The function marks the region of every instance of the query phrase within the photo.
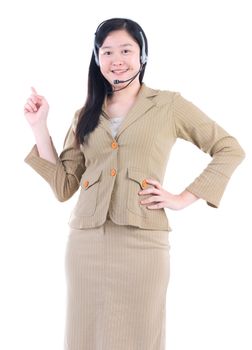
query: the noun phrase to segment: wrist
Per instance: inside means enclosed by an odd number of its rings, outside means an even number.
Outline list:
[[[182,209],[190,205],[199,199],[200,198],[196,196],[192,193],[186,190],[183,191],[183,192],[178,195],[178,201],[180,209]]]
[[[41,121],[43,122],[37,123],[31,126],[32,131],[35,133],[48,131],[47,122],[45,121]]]
[[[35,139],[39,139],[44,138],[49,136],[49,131],[46,123],[42,123],[37,125],[32,126],[32,131],[34,135]]]

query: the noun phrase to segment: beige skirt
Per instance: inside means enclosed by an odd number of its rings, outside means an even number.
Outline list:
[[[67,307],[65,337],[65,350],[165,350],[166,306],[166,295],[169,279],[169,232],[143,229],[133,226],[117,225],[109,219],[100,227],[88,229],[70,229],[66,250],[66,258],[65,262],[67,289]]]

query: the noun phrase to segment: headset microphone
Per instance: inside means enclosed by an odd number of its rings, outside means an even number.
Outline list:
[[[133,81],[141,71],[142,69],[142,64],[138,72],[132,77],[126,80],[119,80],[117,79],[113,81],[114,84],[118,84],[125,83],[129,81]]]

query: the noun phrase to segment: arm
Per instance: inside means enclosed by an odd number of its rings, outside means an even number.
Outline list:
[[[39,127],[35,126],[36,127],[32,127],[32,129],[35,139],[38,151],[39,157],[40,157],[54,164],[58,163],[57,162],[57,157],[53,148],[51,140],[48,129],[46,124],[44,124]]]
[[[56,165],[57,154],[55,154],[55,150],[52,145],[49,133],[47,126],[47,120],[49,109],[49,105],[47,101],[44,96],[38,95],[34,87],[31,87],[32,93],[28,99],[24,107],[24,113],[27,120],[30,126],[35,138],[38,151],[40,157]]]
[[[74,130],[79,110],[75,112],[74,120],[67,133],[65,139],[62,152],[58,155],[51,138],[50,139],[51,146],[47,144],[47,147],[43,146],[42,151],[47,159],[42,158],[39,153],[40,151],[37,144],[34,145],[32,149],[26,157],[24,161],[28,164],[49,183],[57,199],[62,202],[70,198],[78,189],[80,184],[80,180],[85,170],[85,160],[84,155],[79,148],[75,148],[75,134]],[[56,161],[56,163],[48,157],[53,157]]]
[[[178,201],[179,203],[179,209],[183,209],[188,206],[190,205],[199,199],[199,197],[198,197],[192,193],[187,190],[184,190],[183,192],[178,195],[179,199]]]
[[[194,105],[185,99],[178,93],[176,93],[173,101],[174,115],[174,120],[177,136],[193,143],[204,152],[210,155],[212,159],[206,168],[185,190],[189,192],[195,196],[206,200],[207,204],[213,207],[217,208],[227,185],[233,172],[245,157],[245,153],[235,138],[227,133],[226,131]]]
[[[31,166],[36,172],[46,180],[51,187],[57,199],[61,202],[68,200],[78,189],[80,185],[80,180],[85,170],[85,159],[81,150],[75,147],[75,135],[72,124],[67,133],[64,143],[63,149],[59,156],[58,155],[51,138],[50,137],[51,145],[57,163],[52,163],[51,161],[41,158],[39,152],[37,145],[34,145],[24,161]]]
[[[58,155],[48,131],[46,122],[49,106],[46,100],[43,96],[37,95],[35,89],[33,89],[34,94],[27,100],[28,102],[25,106],[25,116],[30,125],[35,137],[36,143],[25,159],[25,162],[29,165],[49,183],[55,195],[59,201],[64,201],[68,199],[76,192],[79,187],[80,180],[82,175],[85,170],[85,161],[84,156],[80,149],[75,147],[75,129],[77,124],[77,120],[80,110],[76,111],[73,122],[68,131],[64,143],[63,150],[59,156]]]

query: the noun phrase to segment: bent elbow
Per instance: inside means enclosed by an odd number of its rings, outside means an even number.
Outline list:
[[[56,197],[59,202],[64,202],[71,198],[76,191],[78,190],[79,186],[76,180],[71,177],[71,180],[67,178],[65,182],[59,185],[54,186],[53,189],[54,193]]]
[[[242,162],[246,155],[244,150],[239,143],[236,138],[235,138],[231,136],[225,138],[219,143],[220,147],[218,151],[219,153],[219,151],[223,153],[223,155],[225,154],[229,156],[233,159],[236,159],[238,164],[239,163]]]
[[[241,161],[245,159],[246,158],[246,154],[243,148],[240,147],[240,153],[239,151],[240,155]]]
[[[246,158],[246,154],[244,150],[240,145],[236,139],[236,144],[235,144],[233,152],[234,156],[236,156],[239,160],[241,162]]]
[[[57,193],[55,193],[56,199],[60,202],[65,202],[72,196],[62,196]]]

